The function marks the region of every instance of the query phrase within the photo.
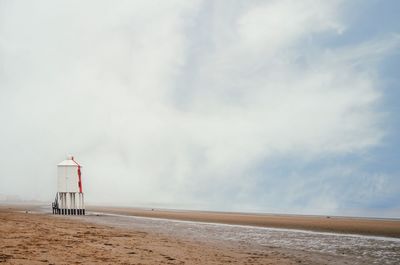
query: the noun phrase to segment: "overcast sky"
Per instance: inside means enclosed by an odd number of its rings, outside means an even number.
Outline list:
[[[354,215],[400,217],[400,87],[400,4],[397,0],[377,1],[274,0],[254,1],[0,1],[0,195],[18,195],[24,199],[51,201],[56,192],[56,165],[71,153],[83,166],[83,187],[88,203],[211,210]]]

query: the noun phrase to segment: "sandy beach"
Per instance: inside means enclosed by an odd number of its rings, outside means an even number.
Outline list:
[[[144,218],[140,219],[150,229],[143,229],[133,220],[127,219],[128,226],[122,226],[112,225],[121,221],[116,217],[93,213],[86,216],[66,216],[52,215],[48,212],[35,211],[36,207],[12,206],[2,206],[0,210],[0,262],[7,264],[283,264],[371,264],[371,260],[355,255],[321,253],[317,251],[292,249],[285,246],[280,246],[265,244],[251,244],[245,240],[221,241],[210,239],[197,239],[193,237],[183,236],[178,233],[164,233],[152,227],[151,221]],[[393,252],[400,246],[400,244],[395,243]],[[220,237],[214,231],[213,237]],[[174,225],[168,222],[161,225]],[[192,218],[200,218],[196,215]],[[176,228],[181,231],[180,227]]]
[[[1,208],[0,213],[0,232],[1,236],[0,245],[0,262],[7,264],[96,264],[100,263],[109,264],[222,264],[226,263],[247,264],[296,264],[299,260],[284,253],[271,249],[262,253],[257,252],[239,251],[228,247],[202,244],[196,242],[184,241],[174,238],[144,232],[119,229],[85,223],[67,217],[17,212],[13,208],[9,209]]]

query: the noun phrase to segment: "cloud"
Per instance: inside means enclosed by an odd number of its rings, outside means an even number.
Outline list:
[[[267,189],[257,189],[258,182],[274,179],[274,171],[257,171],[263,165],[280,157],[294,157],[306,164],[327,156],[337,156],[362,153],[379,144],[386,133],[380,121],[384,117],[379,105],[381,94],[375,63],[399,46],[399,39],[395,36],[337,47],[330,46],[320,40],[321,36],[341,37],[348,26],[341,20],[341,11],[344,7],[340,1],[308,1],[300,3],[289,1],[250,2],[245,4],[236,2],[229,6],[209,1],[180,1],[120,2],[112,5],[107,1],[94,2],[29,3],[29,8],[21,8],[17,2],[4,4],[0,29],[0,56],[3,66],[0,72],[0,117],[7,126],[0,132],[2,153],[0,157],[9,167],[0,168],[0,193],[10,192],[47,200],[55,191],[55,164],[71,151],[84,165],[85,183],[88,201],[131,204],[148,203],[164,203],[173,207],[228,209],[249,209],[248,201],[255,208],[268,212],[276,201],[278,205],[282,195],[264,196]],[[312,187],[305,187],[301,181],[292,186],[292,176],[282,176],[281,193],[303,193],[315,202],[311,209],[334,210],[339,204],[336,192],[323,198],[315,195]],[[294,200],[281,205],[289,211],[298,206]]]

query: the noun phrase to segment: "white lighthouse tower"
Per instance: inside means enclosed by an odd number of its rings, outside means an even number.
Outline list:
[[[82,188],[81,170],[82,166],[78,163],[76,161],[73,156],[68,156],[66,160],[63,161],[57,165],[58,183],[57,193],[55,200],[52,204],[53,214],[72,215],[85,215],[84,196]]]

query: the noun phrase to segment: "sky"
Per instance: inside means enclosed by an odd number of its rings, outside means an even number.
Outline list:
[[[24,200],[38,200],[50,203],[56,192],[56,165],[71,154],[82,164],[83,189],[88,203],[113,205],[252,212],[400,217],[400,104],[400,17],[400,3],[395,0],[324,1],[320,0],[205,1],[14,1],[0,0],[0,193],[4,196],[15,195]]]

